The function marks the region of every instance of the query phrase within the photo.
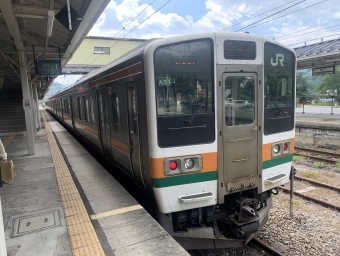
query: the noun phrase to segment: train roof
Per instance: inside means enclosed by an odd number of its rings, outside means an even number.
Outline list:
[[[145,48],[151,43],[157,40],[167,40],[173,41],[171,40],[176,40],[181,37],[184,40],[188,40],[195,36],[205,36],[222,35],[220,34],[227,35],[233,35],[238,34],[238,37],[245,39],[254,38],[252,39],[264,40],[281,46],[294,52],[295,53],[292,49],[283,44],[258,35],[244,33],[226,32],[205,32],[203,33],[197,33],[184,35],[180,35],[171,37],[163,38],[158,38],[150,39],[141,44],[128,52],[102,67],[92,71],[71,86],[59,92],[51,97],[55,97],[65,93],[82,84],[85,84],[88,80],[92,79],[106,71],[130,59],[143,55]]]
[[[61,93],[67,92],[67,91],[72,89],[74,87],[78,86],[79,84],[86,83],[86,81],[117,65],[118,65],[129,59],[142,55],[146,46],[150,43],[154,41],[160,39],[158,38],[153,38],[155,39],[150,39],[139,45],[133,49],[125,53],[119,57],[102,67],[92,71],[80,79],[74,84],[72,86],[68,87],[52,96],[51,98],[57,96]]]

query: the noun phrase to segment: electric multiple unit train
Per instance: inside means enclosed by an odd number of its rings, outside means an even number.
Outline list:
[[[295,128],[295,81],[296,59],[295,52],[280,43],[258,36],[239,33],[224,33],[220,32],[185,35],[148,41],[103,67],[90,73],[72,86],[50,98],[46,104],[49,111],[63,123],[89,142],[129,177],[134,181],[131,186],[138,186],[145,191],[157,212],[156,217],[163,227],[186,249],[236,247],[245,245],[266,222],[272,203],[271,190],[289,181],[294,146]]]

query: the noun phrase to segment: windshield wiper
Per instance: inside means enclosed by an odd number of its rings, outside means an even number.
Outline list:
[[[208,98],[202,98],[197,104],[197,106],[195,110],[193,111],[191,116],[186,120],[184,121],[187,123],[191,123],[197,112],[201,107],[202,102],[203,103],[206,103],[208,100]]]
[[[274,102],[273,101],[275,108],[276,106],[277,112],[278,113],[280,113],[278,114],[282,113],[282,112],[278,105]]]

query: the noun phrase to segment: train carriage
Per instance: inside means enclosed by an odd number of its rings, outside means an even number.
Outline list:
[[[52,97],[47,103],[49,110],[62,122],[87,140],[122,170],[146,193],[157,211],[156,218],[171,235],[187,249],[233,247],[245,245],[266,222],[272,203],[271,190],[289,181],[295,133],[295,81],[296,59],[294,52],[283,45],[259,36],[237,33],[224,33],[220,32],[185,35],[148,41],[106,66],[87,75],[73,86]]]

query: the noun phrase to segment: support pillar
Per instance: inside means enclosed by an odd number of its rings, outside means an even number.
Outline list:
[[[21,83],[22,87],[23,99],[24,110],[25,114],[26,129],[28,148],[28,154],[31,155],[35,155],[34,140],[34,139],[31,110],[32,106],[32,101],[30,95],[27,72],[27,67],[25,66],[21,66],[20,69]]]
[[[39,85],[39,83],[35,83],[34,90],[34,95],[36,106],[37,115],[36,113],[38,127],[39,131],[41,128],[41,119],[40,115],[39,102],[37,90]]]
[[[32,122],[33,130],[33,134],[35,135],[37,134],[37,130],[36,113],[36,105],[35,103],[33,89],[34,91],[34,85],[30,80],[29,82],[30,92],[31,106]]]
[[[3,220],[2,210],[1,203],[1,195],[0,198],[0,256],[6,256],[7,254],[6,244],[5,239],[4,229]]]

